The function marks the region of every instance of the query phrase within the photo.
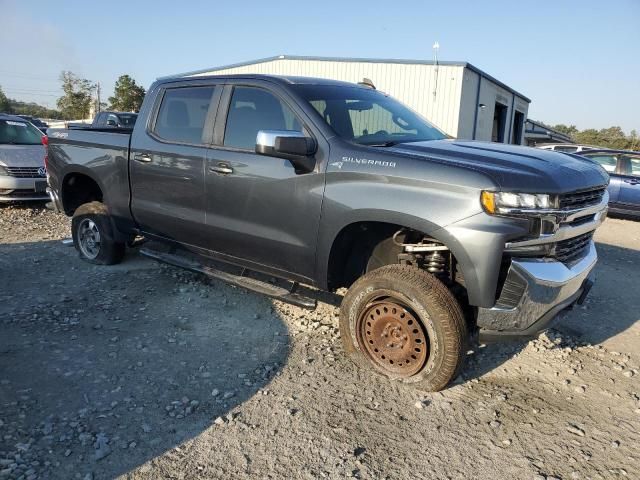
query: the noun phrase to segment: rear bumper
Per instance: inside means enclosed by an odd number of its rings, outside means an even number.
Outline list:
[[[10,176],[0,175],[0,201],[16,201],[45,200],[49,197],[44,189],[46,185],[46,179],[42,177],[24,178],[19,178]]]
[[[46,193],[47,193],[51,201],[52,206],[54,211],[60,213],[64,213],[64,211],[62,207],[62,204],[55,190],[48,186],[46,189]]]
[[[512,260],[500,297],[493,308],[478,308],[478,323],[481,337],[485,338],[511,336],[516,337],[526,337],[534,335],[547,328],[559,312],[570,307],[578,301],[583,301],[593,282],[592,272],[597,260],[596,246],[591,241],[587,255],[580,259],[567,265],[561,262],[532,259]]]

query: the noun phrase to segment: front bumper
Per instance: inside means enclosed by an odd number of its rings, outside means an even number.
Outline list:
[[[574,262],[567,264],[546,259],[515,259],[511,262],[502,291],[494,307],[490,308],[479,308],[477,322],[481,337],[488,338],[495,336],[513,336],[524,337],[531,336],[545,329],[559,312],[584,299],[592,283],[592,272],[597,260],[595,244],[591,241],[586,255]]]
[[[41,177],[19,178],[10,176],[0,175],[0,201],[39,201],[46,200],[48,196],[45,190],[46,186],[46,178]]]

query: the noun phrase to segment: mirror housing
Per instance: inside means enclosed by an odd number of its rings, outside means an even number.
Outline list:
[[[255,150],[258,154],[283,158],[289,160],[295,168],[296,173],[308,173],[314,170],[316,162],[314,156],[317,150],[317,145],[314,139],[305,135],[301,132],[288,130],[260,130],[257,135]]]

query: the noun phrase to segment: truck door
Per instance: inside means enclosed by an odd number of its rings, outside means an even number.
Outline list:
[[[250,262],[249,266],[262,266],[294,274],[305,279],[314,277],[316,243],[325,178],[320,168],[329,148],[319,134],[311,132],[305,121],[306,116],[293,101],[286,101],[286,92],[270,90],[256,83],[227,85],[220,104],[214,137],[215,145],[208,151],[206,174],[206,198],[208,241],[211,250]],[[297,175],[290,161],[280,158],[255,154],[256,137],[259,130],[290,130],[303,131],[317,138],[321,146],[316,155],[316,171]]]
[[[156,103],[149,116],[150,120],[146,126],[141,122],[134,129],[130,152],[131,209],[134,218],[144,232],[192,245],[201,246],[205,245],[205,179],[204,174],[205,160],[213,129],[213,122],[219,96],[215,85],[195,85],[186,86],[171,84],[158,92]]]
[[[640,156],[632,156],[622,155],[623,163],[623,174],[620,178],[620,185],[619,202],[624,209],[631,210],[640,211]]]

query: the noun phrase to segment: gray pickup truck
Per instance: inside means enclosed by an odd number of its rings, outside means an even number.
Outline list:
[[[49,130],[48,155],[49,191],[56,208],[72,217],[73,241],[82,259],[99,264],[119,263],[134,238],[150,240],[140,253],[305,307],[315,308],[313,288],[330,291],[349,288],[341,302],[340,325],[344,348],[357,364],[368,366],[391,379],[432,391],[442,389],[459,373],[469,340],[477,333],[493,336],[528,336],[545,328],[556,314],[582,300],[588,292],[597,257],[592,236],[606,216],[608,174],[596,163],[566,154],[499,144],[453,140],[400,103],[370,86],[311,78],[246,75],[164,79],[152,84],[132,132],[95,129]]]

